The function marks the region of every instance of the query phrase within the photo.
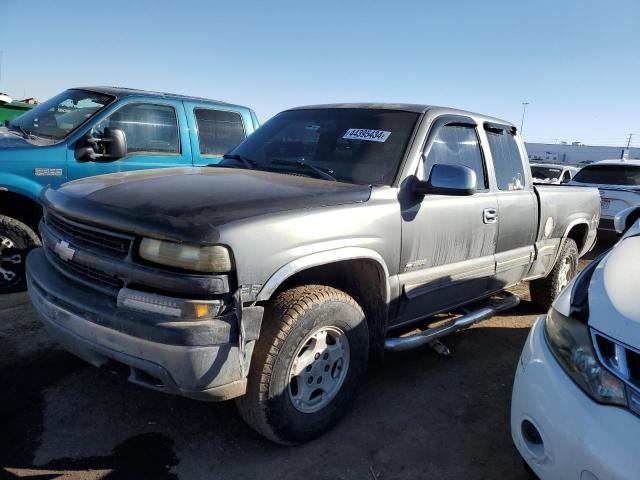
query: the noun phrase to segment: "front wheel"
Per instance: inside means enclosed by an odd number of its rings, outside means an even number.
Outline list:
[[[39,239],[33,230],[23,223],[10,217],[0,215],[0,294],[8,293],[25,289],[26,285],[25,270],[25,262],[28,252],[35,247],[41,245]]]
[[[253,352],[246,393],[236,401],[241,415],[253,429],[272,441],[283,444],[297,444],[316,438],[334,425],[347,409],[366,371],[368,359],[369,333],[362,309],[352,298],[342,291],[326,286],[313,285],[290,289],[279,294],[266,308],[262,332]]]
[[[530,293],[532,302],[548,310],[561,291],[565,288],[577,273],[579,257],[578,248],[574,240],[567,238],[563,243],[555,265],[547,277],[535,280],[530,283]]]

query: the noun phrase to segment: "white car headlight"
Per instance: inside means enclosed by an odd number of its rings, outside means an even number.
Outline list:
[[[602,366],[593,347],[588,325],[578,320],[563,315],[552,308],[547,315],[544,326],[545,337],[552,353],[565,372],[572,378],[574,382],[592,398],[599,403],[603,403],[627,406],[627,401],[624,383]]]
[[[163,265],[194,271],[212,273],[221,273],[230,272],[232,268],[231,256],[229,250],[225,247],[220,245],[206,246],[199,246],[185,245],[177,243],[147,238],[143,238],[139,249],[139,253],[142,258],[151,262]]]

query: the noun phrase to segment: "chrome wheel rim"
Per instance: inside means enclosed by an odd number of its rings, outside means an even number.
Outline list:
[[[336,396],[345,380],[349,365],[350,353],[349,344],[346,334],[337,327],[328,326],[319,328],[307,336],[295,354],[289,369],[289,383],[288,387],[289,397],[294,407],[302,413],[314,413],[326,407]]]
[[[19,275],[16,271],[16,266],[22,264],[22,256],[17,250],[14,242],[9,237],[0,236],[0,286],[6,286],[19,280]]]
[[[564,258],[559,272],[558,293],[560,292],[568,285],[572,278],[573,263],[571,257]]]

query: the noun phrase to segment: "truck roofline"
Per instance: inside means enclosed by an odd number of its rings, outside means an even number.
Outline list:
[[[318,104],[294,107],[284,111],[289,111],[319,109],[369,109],[392,110],[403,111],[421,114],[432,113],[436,115],[447,114],[462,115],[476,117],[484,122],[497,123],[513,128],[517,128],[511,122],[495,117],[489,116],[482,114],[450,107],[421,104],[399,103],[371,102],[363,102],[359,103],[348,103]]]
[[[184,101],[194,101],[226,106],[251,110],[249,107],[213,99],[164,92],[160,92],[138,89],[122,87],[99,86],[72,87],[71,89],[84,90],[111,95],[117,98],[122,98],[132,96],[138,96],[159,97],[169,99]]]

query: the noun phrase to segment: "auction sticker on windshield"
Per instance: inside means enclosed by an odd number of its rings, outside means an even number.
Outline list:
[[[392,132],[386,131],[365,129],[351,128],[345,134],[342,138],[350,140],[360,140],[380,142],[385,142]]]

